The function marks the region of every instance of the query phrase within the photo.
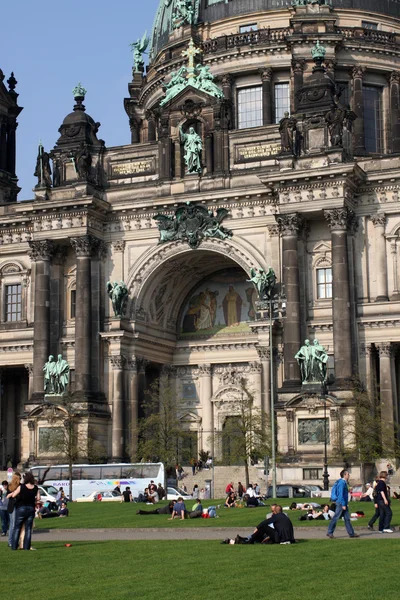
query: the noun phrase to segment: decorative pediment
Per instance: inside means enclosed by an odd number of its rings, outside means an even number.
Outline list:
[[[191,412],[188,412],[183,414],[183,415],[179,417],[179,421],[182,423],[186,423],[193,424],[193,423],[197,424],[201,423],[201,418],[200,416],[196,414]]]
[[[315,394],[309,393],[304,393],[296,396],[286,404],[286,408],[297,409],[305,409],[311,412],[315,412],[319,410],[324,408],[325,404],[327,408],[336,407],[340,401],[332,395],[328,395],[324,398],[320,395],[316,393]]]
[[[68,415],[67,411],[64,407],[54,404],[45,404],[34,408],[27,416],[28,419],[41,419],[49,421],[53,421],[65,419]]]
[[[163,106],[169,108],[170,111],[182,111],[186,105],[200,107],[216,104],[218,99],[201,90],[198,89],[189,84],[187,87],[182,90],[168,102]]]

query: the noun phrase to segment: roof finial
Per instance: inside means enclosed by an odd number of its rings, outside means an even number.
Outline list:
[[[9,88],[10,91],[14,91],[17,84],[18,83],[14,76],[14,72],[11,72],[11,76],[10,77],[7,81]]]
[[[79,82],[76,87],[72,90],[76,103],[74,106],[74,111],[81,110],[81,111],[85,111],[85,107],[83,104],[87,90],[83,87],[81,83]]]

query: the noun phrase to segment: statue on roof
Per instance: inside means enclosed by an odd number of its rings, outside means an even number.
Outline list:
[[[174,11],[172,14],[172,28],[177,29],[185,25],[192,25],[194,22],[194,8],[192,0],[175,0]]]
[[[48,153],[44,151],[44,148],[41,142],[39,142],[38,151],[34,176],[38,178],[38,182],[35,188],[51,187],[52,183],[51,176],[50,157]]]
[[[210,66],[205,66],[198,64],[195,69],[197,74],[194,80],[191,84],[198,89],[218,98],[223,98],[224,96],[222,91],[214,82],[214,77],[210,70]]]
[[[142,38],[131,44],[130,43],[130,47],[133,53],[133,61],[134,63],[133,68],[134,72],[144,72],[144,64],[143,55],[146,51],[149,45],[150,39],[147,35],[147,30],[142,37]]]
[[[165,85],[165,89],[166,95],[164,99],[160,102],[160,106],[163,106],[169,102],[173,98],[177,95],[187,86],[188,82],[186,78],[187,68],[182,66],[179,71],[171,73],[171,79],[169,83]]]
[[[326,53],[326,49],[322,44],[321,45],[319,40],[318,39],[315,45],[311,50],[311,53],[314,60],[316,60],[323,61],[325,57]]]

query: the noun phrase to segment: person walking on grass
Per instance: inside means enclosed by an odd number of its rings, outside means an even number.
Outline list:
[[[336,503],[336,508],[334,516],[330,522],[326,536],[332,539],[334,538],[333,532],[334,533],[338,520],[343,514],[347,534],[352,538],[357,538],[360,536],[355,533],[350,520],[350,516],[348,508],[348,488],[349,472],[343,469],[340,473],[340,478],[335,483],[332,489],[331,500]]]
[[[388,477],[388,471],[381,471],[379,475],[379,480],[376,486],[376,500],[379,510],[379,533],[393,533],[393,529],[390,527],[392,516],[392,511],[390,507],[390,497],[387,486],[386,481]]]

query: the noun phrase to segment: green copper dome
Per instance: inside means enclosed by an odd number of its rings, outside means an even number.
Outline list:
[[[211,22],[240,15],[246,16],[252,13],[286,8],[291,6],[291,0],[193,0],[194,24],[205,22]],[[152,47],[150,55],[153,60],[157,54],[168,42],[168,36],[173,31],[172,20],[172,15],[179,0],[160,0],[154,23],[152,37]],[[325,0],[335,9],[360,10],[371,13],[378,13],[399,18],[399,0],[382,0],[378,2],[374,0]]]

